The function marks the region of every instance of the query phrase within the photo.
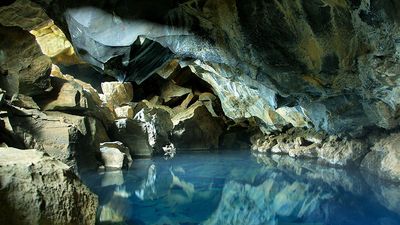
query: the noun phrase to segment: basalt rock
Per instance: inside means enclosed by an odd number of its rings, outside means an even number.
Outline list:
[[[72,225],[76,224],[89,225],[95,225],[96,211],[98,203],[97,196],[90,192],[88,188],[82,184],[79,179],[67,165],[37,150],[22,150],[10,148],[0,148],[0,177],[1,181],[0,188],[0,199],[2,203],[0,206],[0,224],[21,225],[36,224],[51,225]]]

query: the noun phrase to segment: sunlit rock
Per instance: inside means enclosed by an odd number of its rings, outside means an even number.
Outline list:
[[[52,20],[49,19],[46,23],[43,23],[31,30],[30,29],[30,33],[34,35],[43,53],[44,54],[52,58],[54,63],[59,63],[68,65],[69,64],[78,64],[83,62],[76,56],[74,49],[72,45],[65,35],[62,30],[57,27]]]
[[[391,180],[396,182],[400,182],[400,133],[394,133],[389,136],[384,138],[383,138],[373,145],[372,151],[367,154],[361,163],[361,167],[365,169],[370,173],[375,174],[384,179]]]
[[[120,105],[126,104],[132,101],[133,95],[133,89],[131,84],[127,82],[124,83],[120,82],[105,82],[101,84],[101,86],[102,90],[105,97],[106,102],[112,106],[112,107],[117,106],[122,106]]]
[[[2,203],[0,207],[0,223],[13,225],[34,224],[52,224],[56,225],[75,224],[94,225],[95,221],[96,211],[98,203],[97,196],[91,193],[87,187],[83,185],[79,179],[69,167],[61,162],[52,158],[37,150],[21,150],[10,148],[0,149],[0,177],[2,181],[1,185],[0,198]]]

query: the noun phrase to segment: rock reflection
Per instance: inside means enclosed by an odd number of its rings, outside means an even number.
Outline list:
[[[364,179],[362,175],[355,170],[339,169],[321,165],[311,160],[297,160],[287,156],[250,155],[250,153],[211,154],[191,155],[179,155],[174,159],[166,161],[162,159],[138,160],[133,163],[132,169],[121,174],[116,173],[112,176],[104,175],[99,189],[94,189],[99,196],[101,205],[98,217],[99,224],[204,224],[208,225],[225,224],[241,224],[292,225],[296,224],[311,225],[323,224],[336,225],[399,224],[400,218],[400,193],[398,186],[380,183],[372,178]],[[90,185],[96,183],[92,179]]]
[[[157,194],[156,191],[155,182],[157,177],[156,170],[156,166],[153,164],[149,166],[147,170],[147,176],[145,180],[143,180],[141,185],[139,189],[135,191],[135,194],[139,199],[144,200],[150,200],[154,198]]]

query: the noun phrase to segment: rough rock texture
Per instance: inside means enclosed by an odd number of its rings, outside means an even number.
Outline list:
[[[51,65],[50,59],[41,52],[40,48],[35,39],[32,35],[18,27],[4,27],[0,21],[0,36],[2,36],[0,43],[0,88],[4,89],[10,97],[14,94],[37,95],[42,93],[46,90],[51,87],[49,78]]]
[[[299,157],[318,158],[323,161],[335,165],[344,166],[354,164],[358,165],[363,156],[368,152],[368,145],[365,140],[351,139],[346,137],[342,138],[333,135],[329,136],[323,132],[317,132],[311,129],[306,129],[292,128],[283,133],[267,135],[260,134],[256,135],[251,138],[252,144],[252,149],[259,152],[269,152],[282,154],[287,154],[292,157]]]
[[[380,140],[372,146],[372,151],[367,154],[361,163],[361,167],[365,169],[371,173],[379,176],[384,179],[400,182],[400,133],[393,133],[393,134]]]
[[[142,81],[152,71],[166,72],[178,60],[181,67],[186,66],[213,87],[221,101],[225,114],[232,119],[256,117],[265,132],[277,130],[288,125],[299,127],[311,127],[331,133],[345,133],[360,134],[364,127],[376,126],[388,129],[398,126],[399,99],[398,66],[400,48],[398,42],[399,25],[398,2],[387,0],[366,1],[326,0],[294,1],[285,0],[266,2],[262,0],[247,1],[237,0],[224,0],[184,1],[177,5],[172,1],[166,1],[161,4],[148,4],[128,3],[120,1],[92,3],[92,7],[81,7],[75,2],[61,4],[62,0],[53,0],[63,7],[47,9],[50,15],[61,15],[66,12],[66,20],[73,43],[87,60],[105,71],[113,70],[119,77]],[[159,43],[165,50],[162,55],[159,48],[152,48]],[[131,64],[140,62],[149,62],[140,67]],[[154,5],[163,8],[155,14]],[[176,59],[170,61],[172,53]],[[161,65],[168,67],[160,70]],[[146,47],[147,40],[150,44]]]
[[[44,113],[37,110],[29,110],[16,108],[12,110],[12,115],[9,119],[11,128],[10,132],[27,148],[34,148],[44,152],[70,166],[74,169],[93,168],[97,168],[96,157],[100,142],[109,140],[104,128],[96,119],[73,115],[60,112],[48,112]]]
[[[105,97],[106,102],[107,102],[113,106],[120,106],[127,103],[131,102],[133,97],[133,91],[131,83],[125,82],[126,83],[118,82],[105,82],[101,84],[101,86],[102,90]]]
[[[19,225],[37,224],[46,225],[74,225],[78,224],[89,225],[94,225],[97,206],[98,204],[97,196],[91,193],[81,182],[69,167],[59,161],[52,158],[37,150],[21,150],[10,148],[0,148],[0,198],[1,202],[0,207],[0,224]]]

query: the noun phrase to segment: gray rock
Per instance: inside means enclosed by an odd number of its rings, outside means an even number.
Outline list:
[[[0,178],[2,181],[0,185],[0,199],[2,203],[0,206],[0,223],[13,225],[44,224],[52,224],[57,225],[74,224],[95,225],[96,211],[98,203],[97,196],[90,192],[88,188],[84,186],[75,174],[68,166],[57,160],[46,155],[42,152],[35,150],[21,150],[10,148],[0,148]]]
[[[370,173],[374,174],[384,179],[389,180],[396,182],[400,182],[400,133],[394,133],[389,136],[383,138],[373,145],[371,149],[372,151],[367,154],[361,163],[361,167],[366,170]]]

